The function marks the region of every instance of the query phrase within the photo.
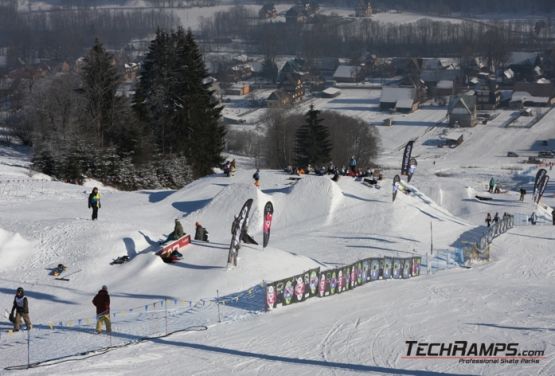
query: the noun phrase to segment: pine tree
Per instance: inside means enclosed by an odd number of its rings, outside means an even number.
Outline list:
[[[299,166],[305,167],[309,164],[315,166],[320,166],[330,161],[330,154],[332,149],[332,145],[330,141],[329,130],[322,123],[323,119],[319,118],[320,111],[314,109],[312,104],[310,109],[305,116],[306,122],[300,126],[296,133],[296,161]]]
[[[113,63],[113,57],[104,48],[98,39],[95,39],[94,45],[85,57],[81,75],[83,84],[83,89],[86,100],[86,113],[88,122],[94,127],[95,139],[97,145],[103,147],[106,142],[114,141],[109,137],[105,137],[113,131],[117,117],[118,108],[122,105],[121,101],[116,95],[117,88],[120,81],[120,77]]]

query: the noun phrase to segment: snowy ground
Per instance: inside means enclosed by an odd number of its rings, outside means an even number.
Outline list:
[[[444,110],[430,107],[409,115],[395,115],[394,127],[379,127],[383,146],[379,162],[386,167],[382,190],[370,189],[347,177],[335,184],[327,177],[306,176],[296,184],[280,171],[262,171],[261,191],[252,186],[253,165],[240,158],[238,174],[230,179],[217,174],[197,181],[178,191],[121,192],[101,186],[102,204],[98,222],[90,222],[86,199],[93,181],[82,187],[57,182],[29,171],[26,149],[0,148],[0,308],[10,309],[15,288],[22,285],[29,295],[33,323],[31,362],[135,341],[143,337],[188,328],[195,330],[124,347],[87,359],[29,370],[25,374],[180,374],[353,374],[555,374],[554,342],[555,274],[553,226],[519,226],[494,241],[493,262],[470,269],[448,269],[410,280],[377,281],[348,293],[262,313],[261,281],[273,281],[315,267],[328,268],[371,256],[425,255],[430,247],[430,227],[432,223],[434,250],[447,250],[464,245],[484,232],[483,220],[486,212],[528,214],[535,210],[543,221],[548,221],[549,210],[534,207],[528,195],[522,204],[515,191],[523,184],[529,191],[538,166],[521,164],[521,159],[504,157],[509,150],[531,155],[541,149],[539,139],[553,141],[553,111],[532,128],[504,127],[510,114],[502,111],[494,121],[463,131],[465,142],[456,149],[438,148],[435,141],[444,135]],[[546,355],[536,364],[461,365],[456,359],[417,360],[404,358],[407,340],[446,342],[461,340],[490,343],[518,342],[521,350],[544,350]],[[261,240],[261,207],[270,199],[275,208],[270,248],[243,247],[237,269],[228,271],[225,267],[232,218],[247,198],[255,199],[250,229],[256,240]],[[181,218],[187,233],[193,231],[195,221],[200,221],[210,232],[210,243],[194,242],[184,250],[184,260],[174,265],[164,264],[154,253],[158,240],[171,231],[174,218]],[[398,172],[403,144],[416,138],[414,154],[420,162],[413,182],[416,194],[409,196],[402,194],[391,204],[391,177]],[[90,301],[102,284],[109,285],[115,329],[111,338],[92,334],[94,311]],[[353,89],[332,100],[316,100],[316,105],[375,120],[387,115],[369,107],[360,90]],[[27,362],[25,332],[7,334],[8,322],[0,323],[0,364],[2,368]],[[491,175],[508,191],[489,202],[476,201],[474,194],[483,192]],[[74,274],[67,283],[48,276],[48,268],[64,262]],[[550,184],[542,204],[554,207],[555,184]],[[111,259],[126,254],[133,258],[129,264],[110,266]],[[228,300],[220,317],[213,301],[217,294]],[[167,325],[163,319],[166,306],[170,313]],[[370,90],[372,104],[378,94]]]

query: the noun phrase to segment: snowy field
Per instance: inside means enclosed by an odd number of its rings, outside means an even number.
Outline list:
[[[552,179],[540,207],[533,204],[529,195],[520,203],[517,192],[522,185],[530,192],[538,166],[523,164],[521,160],[542,150],[541,139],[555,144],[555,112],[551,111],[539,122],[528,128],[505,126],[512,112],[501,110],[494,120],[471,129],[446,130],[444,108],[427,105],[413,114],[389,114],[378,111],[379,90],[343,89],[341,96],[331,99],[314,99],[303,104],[299,111],[306,111],[311,103],[318,109],[336,110],[378,125],[387,117],[395,119],[392,127],[377,126],[383,143],[378,161],[384,168],[382,188],[376,191],[346,177],[334,183],[328,177],[306,176],[295,184],[284,172],[262,170],[260,191],[252,185],[252,161],[238,157],[238,173],[230,178],[214,173],[179,190],[124,192],[100,186],[102,205],[97,222],[91,222],[86,200],[94,181],[80,187],[51,180],[48,176],[29,172],[29,153],[23,148],[0,147],[0,311],[11,308],[15,288],[24,287],[29,298],[32,323],[30,361],[35,362],[138,341],[145,336],[157,338],[108,351],[78,356],[72,361],[25,370],[21,374],[121,375],[182,374],[346,375],[360,373],[390,375],[488,374],[555,375],[555,237],[552,225],[518,226],[493,241],[492,262],[468,269],[456,267],[408,280],[377,281],[338,296],[319,299],[265,313],[262,283],[292,276],[314,267],[331,268],[368,257],[427,255],[433,226],[433,247],[437,255],[468,243],[485,232],[484,218],[487,211],[527,216],[535,210],[542,223],[550,222],[550,207],[555,207],[555,173],[548,171]],[[545,352],[532,364],[460,364],[458,359],[408,359],[406,340],[425,342],[519,343],[519,349]],[[245,200],[254,198],[250,230],[255,239],[261,241],[263,204],[270,199],[275,209],[270,247],[246,246],[241,249],[238,268],[227,270],[226,265],[231,222]],[[184,259],[175,264],[165,264],[154,253],[160,241],[172,230],[174,218],[181,218],[186,232],[191,233],[197,220],[209,230],[210,243],[194,242],[183,250]],[[9,323],[0,315],[0,375],[7,367],[27,363],[26,332],[9,333]],[[416,139],[413,154],[419,161],[411,195],[401,194],[391,203],[391,180],[399,168],[404,144]],[[111,292],[114,332],[112,337],[93,335],[94,309],[90,300],[104,283]],[[482,193],[493,175],[505,191],[487,202],[476,200],[473,195]],[[464,136],[463,144],[453,149],[436,146],[451,131]],[[57,281],[47,272],[60,262],[68,266],[69,281]],[[109,265],[114,258],[127,254],[132,260],[124,265]],[[247,123],[256,123],[260,114],[256,111],[246,114]],[[506,158],[507,151],[519,152],[520,158]],[[159,335],[189,328],[166,337]],[[218,295],[226,304],[214,304]]]

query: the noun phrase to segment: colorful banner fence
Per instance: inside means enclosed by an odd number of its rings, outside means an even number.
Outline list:
[[[422,262],[421,257],[400,258],[383,257],[379,258],[369,258],[358,261],[352,264],[320,272],[320,268],[311,269],[301,274],[266,284],[266,310],[271,310],[279,307],[302,302],[313,297],[325,297],[343,293],[370,282],[382,279],[404,279],[419,276]]]

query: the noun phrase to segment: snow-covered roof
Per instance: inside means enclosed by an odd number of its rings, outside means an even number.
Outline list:
[[[331,87],[329,87],[322,91],[324,93],[328,95],[335,96],[340,94],[341,92],[341,90],[337,88]]]
[[[335,78],[353,78],[358,76],[361,70],[361,67],[359,66],[339,65],[336,70],[333,76]]]
[[[454,85],[454,81],[450,80],[442,80],[438,82],[436,86],[439,89],[453,89]]]
[[[396,103],[402,100],[414,100],[416,97],[416,89],[414,88],[387,87],[386,87],[385,86],[382,90],[380,101],[382,103]]]
[[[549,104],[550,98],[546,97],[532,96],[530,93],[521,91],[515,91],[512,96],[511,101],[512,102],[524,102],[540,104],[545,104],[545,105]]]

